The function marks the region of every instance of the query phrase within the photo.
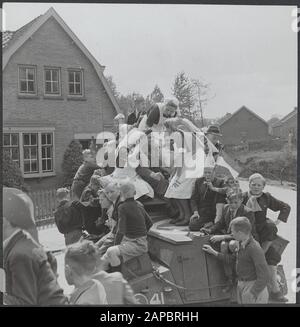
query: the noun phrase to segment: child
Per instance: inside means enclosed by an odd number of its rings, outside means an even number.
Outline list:
[[[92,175],[89,182],[88,186],[86,186],[82,193],[80,200],[80,202],[91,202],[89,203],[94,204],[98,203],[98,197],[97,192],[101,189],[101,185],[100,176],[94,175]]]
[[[224,180],[213,177],[214,168],[209,166],[204,167],[203,177],[197,179],[195,184],[191,199],[191,205],[193,214],[190,219],[189,229],[192,231],[199,231],[203,227],[209,225],[207,224],[213,225],[213,222],[220,219],[225,202],[226,204],[226,199],[225,195],[211,190],[212,189],[208,186],[212,184],[215,187],[220,188],[224,188]]]
[[[106,292],[102,283],[92,277],[97,271],[98,264],[97,257],[97,250],[93,243],[88,241],[84,241],[68,247],[65,256],[65,276],[69,285],[74,285],[75,289],[70,298],[70,304],[85,305],[100,305],[107,304],[107,299]]]
[[[65,239],[65,244],[68,245],[77,242],[81,238],[82,234],[82,229],[83,221],[80,208],[81,206],[80,202],[76,201],[70,201],[70,191],[66,188],[59,188],[56,193],[56,197],[59,204],[55,212],[54,211],[55,222],[58,229],[64,235]]]
[[[110,220],[112,224],[111,229],[111,231],[99,240],[96,244],[98,246],[100,255],[102,255],[106,252],[108,248],[114,245],[115,238],[117,230],[118,214],[118,206],[119,206],[121,202],[120,195],[120,191],[119,187],[117,183],[110,183],[104,187],[104,193],[105,195],[111,203],[112,208],[111,212],[109,211],[108,210],[108,214],[110,214]]]
[[[264,253],[258,242],[251,236],[251,222],[245,217],[237,217],[231,221],[230,226],[233,238],[240,243],[238,251],[237,250],[236,266],[238,282],[237,289],[237,300],[239,304],[268,304],[268,294],[267,285],[270,278],[267,264]],[[234,259],[233,255],[223,254],[218,252],[208,245],[204,245],[203,248],[204,251],[215,256],[222,261],[232,262]]]
[[[269,193],[264,191],[266,180],[261,174],[255,173],[249,177],[249,191],[244,194],[244,199],[243,203],[254,212],[256,228],[260,244],[265,253],[266,259],[272,276],[270,284],[270,299],[277,302],[287,302],[288,300],[282,293],[277,282],[277,264],[281,261],[281,256],[272,244],[275,239],[276,239],[278,230],[277,225],[282,222],[286,223],[290,213],[291,207],[286,203],[274,197]],[[276,222],[267,217],[268,209],[275,212],[279,212]]]
[[[232,190],[227,194],[227,200],[228,204],[225,205],[222,214],[221,219],[215,224],[209,228],[203,228],[199,230],[211,234],[217,234],[212,236],[210,240],[213,244],[220,243],[220,247],[221,253],[226,253],[233,252],[232,250],[236,248],[236,242],[233,238],[231,234],[230,227],[230,223],[234,218],[243,216],[249,219],[251,223],[252,227],[252,235],[256,238],[255,227],[255,222],[254,213],[248,208],[242,204],[243,198],[243,194],[241,189],[236,192]],[[234,282],[233,277],[233,266],[229,265],[224,262],[224,271],[230,285],[224,289],[224,293],[230,291],[232,287]]]
[[[208,185],[212,191],[218,192],[218,193],[222,194],[226,194],[230,192],[231,191],[238,191],[240,187],[239,182],[239,181],[231,176],[227,176],[224,181],[225,185],[224,187],[218,188],[213,186],[212,183],[208,183]]]
[[[100,168],[98,165],[97,167],[95,153],[89,149],[87,149],[82,152],[83,154],[84,163],[81,165],[77,171],[73,180],[72,186],[71,191],[72,189],[72,198],[76,200],[79,200],[84,189],[88,184],[90,181],[90,179],[93,174],[95,170]]]
[[[149,216],[141,204],[134,200],[135,193],[135,189],[134,185],[128,182],[120,186],[120,190],[121,198],[124,202],[119,205],[118,210],[118,227],[115,242],[116,245],[109,248],[108,249],[103,257],[104,262],[110,263],[112,267],[120,266],[121,262],[120,257],[125,262],[134,257],[139,256],[148,251],[147,237],[147,233],[152,226],[152,222]]]

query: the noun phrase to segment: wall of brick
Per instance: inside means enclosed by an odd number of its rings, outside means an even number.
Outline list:
[[[265,140],[268,136],[268,125],[263,122],[250,112],[246,110],[242,110],[232,117],[232,118],[225,122],[220,126],[221,132],[223,134],[222,141],[225,144],[237,144],[241,142],[242,137],[242,133],[247,133],[247,140],[250,141]]]
[[[75,45],[71,39],[54,19],[50,18],[11,58],[3,73],[3,121],[5,127],[5,121],[18,120],[28,121],[33,120],[41,120],[55,127],[55,166],[57,174],[56,178],[48,178],[41,180],[28,181],[32,186],[45,187],[55,185],[61,176],[61,163],[65,149],[76,133],[97,133],[103,130],[103,124],[111,124],[116,111],[107,94],[92,65],[80,49]],[[38,99],[24,99],[18,97],[18,64],[28,64],[37,66],[37,77]],[[52,66],[61,68],[62,99],[44,99],[44,66]],[[85,101],[77,101],[68,99],[67,88],[67,68],[82,68],[84,72],[84,79]]]

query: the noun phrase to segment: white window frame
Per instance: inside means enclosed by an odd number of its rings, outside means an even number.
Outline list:
[[[33,65],[18,65],[18,94],[21,95],[29,95],[27,96],[37,95],[37,67]],[[32,92],[27,92],[21,91],[21,84],[20,73],[20,69],[33,69],[34,71],[34,91]],[[27,81],[26,79],[25,81]]]
[[[3,127],[3,133],[19,134],[19,146],[20,168],[23,178],[38,178],[54,176],[56,175],[55,166],[55,127],[43,127],[39,128],[23,127]],[[38,133],[38,167],[39,171],[36,173],[24,173],[24,152],[23,139],[23,135],[29,133]],[[53,170],[48,172],[42,172],[42,133],[52,133],[52,155],[53,153],[52,160]]]
[[[69,68],[67,70],[67,91],[68,97],[84,97],[85,94],[84,89],[84,76],[83,69]],[[79,72],[81,77],[80,86],[81,84],[81,93],[79,94],[73,93],[75,94],[71,94],[69,88],[70,83],[69,78],[69,73],[71,72]],[[79,83],[80,82],[72,82],[74,85],[74,91],[75,89],[75,85]]]
[[[54,97],[63,95],[62,94],[61,87],[61,70],[59,67],[55,67],[45,66],[44,69],[44,80],[43,78],[44,84],[44,94],[45,96],[49,96]],[[49,81],[47,81],[48,82],[52,83],[53,82],[52,77],[52,71],[55,70],[58,72],[58,93],[52,93],[54,92],[48,93],[47,94],[46,87],[46,74],[46,70],[50,70],[51,72],[51,80]]]
[[[20,167],[21,164],[20,159],[20,137],[19,133],[12,133],[14,132],[7,133],[3,132],[3,151],[8,150],[10,154],[10,155],[12,159],[12,149],[17,148],[19,152],[18,159],[19,160],[11,160],[14,162]],[[11,134],[15,134],[18,135],[18,145],[12,145],[11,142]],[[9,134],[10,136],[10,145],[4,145],[4,134]]]

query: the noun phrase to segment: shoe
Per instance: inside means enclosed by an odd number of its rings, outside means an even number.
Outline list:
[[[270,291],[269,297],[269,301],[273,301],[278,302],[285,303],[289,301],[281,292],[275,292],[277,293],[271,292]]]
[[[188,226],[189,224],[189,219],[183,219],[185,220],[181,220],[174,224],[177,226]]]

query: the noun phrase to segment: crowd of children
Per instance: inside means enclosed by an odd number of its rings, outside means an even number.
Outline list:
[[[277,224],[281,221],[286,222],[290,209],[288,205],[263,192],[266,180],[259,174],[253,174],[249,179],[249,192],[242,192],[238,181],[231,176],[224,179],[216,178],[212,167],[205,167],[203,177],[196,178],[190,200],[191,214],[188,225],[190,231],[199,231],[210,236],[210,245],[205,245],[203,250],[221,260],[228,283],[224,291],[231,291],[237,283],[238,303],[266,303],[270,299],[282,302],[286,300],[276,285],[276,267],[281,258],[272,246],[272,242],[277,236]],[[120,272],[123,263],[148,251],[147,234],[152,225],[151,220],[142,203],[136,200],[136,186],[126,179],[120,182],[112,181],[103,185],[100,176],[104,175],[103,170],[94,166],[93,171],[84,166],[91,167],[93,152],[85,150],[85,155],[87,159],[79,169],[82,180],[85,184],[81,183],[81,191],[76,191],[71,200],[68,189],[57,189],[57,197],[59,204],[54,216],[58,229],[64,234],[68,248],[66,255],[66,272],[68,281],[77,287],[71,298],[74,303],[90,303],[91,299],[99,303],[106,303],[107,299],[103,294],[102,282],[96,275],[106,276],[107,272],[113,273]],[[275,223],[266,217],[267,208],[280,212],[278,219]],[[179,211],[170,222],[178,226],[182,225]],[[83,230],[87,231],[94,244],[85,240]],[[73,186],[79,182],[75,177],[72,190],[77,188]],[[125,289],[130,290],[130,286],[123,282]],[[106,296],[112,296],[105,292]]]
[[[283,302],[287,299],[282,295],[276,280],[276,268],[281,259],[273,244],[278,232],[277,226],[281,222],[287,222],[291,207],[264,191],[266,181],[261,174],[253,174],[249,179],[249,192],[242,192],[238,180],[232,177],[220,178],[215,177],[215,167],[210,164],[205,165],[202,176],[194,175],[189,179],[182,173],[188,171],[188,167],[169,169],[143,167],[138,165],[134,168],[128,165],[129,150],[121,146],[126,134],[117,134],[118,165],[111,167],[98,166],[96,162],[96,153],[91,149],[83,150],[84,161],[73,178],[71,189],[59,188],[56,193],[58,205],[54,215],[58,230],[64,235],[67,248],[65,255],[65,275],[67,282],[75,287],[70,299],[64,298],[48,266],[47,273],[57,292],[57,303],[86,304],[132,304],[136,303],[132,289],[122,275],[122,265],[131,259],[148,252],[147,234],[152,225],[152,220],[143,205],[144,198],[156,196],[166,201],[170,223],[176,226],[184,226],[192,232],[199,232],[210,235],[210,244],[204,245],[203,250],[221,261],[228,281],[226,292],[236,287],[238,303],[267,303],[269,299]],[[177,118],[177,105],[173,100],[154,106],[147,117],[136,112],[131,118],[131,129],[143,121],[144,128],[151,128],[150,132],[163,130],[169,132],[178,131],[182,134],[187,131],[196,144],[201,144],[200,140],[194,138],[196,131],[195,126],[187,120]],[[10,250],[9,242],[17,235],[21,243],[33,248],[39,247],[32,239],[28,240],[21,230],[25,229],[14,220],[17,215],[12,206],[5,216],[7,240],[4,247]],[[204,136],[205,157],[211,154],[216,163],[222,145],[214,138],[221,134],[217,126],[210,126]],[[196,158],[191,148],[185,147],[183,152],[192,160],[203,160],[201,152]],[[275,223],[267,217],[267,209],[280,213]],[[12,199],[21,201],[17,195],[10,191],[7,203]],[[44,254],[36,257],[36,262],[46,261],[51,264]],[[15,295],[26,302],[28,296],[11,290]],[[30,303],[39,304],[38,300],[30,299]],[[30,224],[33,220],[32,214],[28,213]],[[174,142],[173,147],[182,147]],[[7,261],[7,271],[11,262]],[[19,281],[13,283],[18,286]]]

